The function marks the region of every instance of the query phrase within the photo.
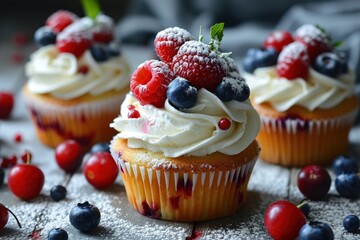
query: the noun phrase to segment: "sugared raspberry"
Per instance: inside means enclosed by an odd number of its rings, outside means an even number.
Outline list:
[[[293,42],[285,47],[280,54],[278,60],[276,68],[279,76],[291,80],[297,78],[302,78],[306,79],[308,75],[309,69],[309,59],[307,51],[305,45],[299,42]]]
[[[131,90],[136,97],[143,105],[147,104],[151,104],[159,108],[163,107],[166,99],[166,94],[167,88],[170,82],[174,79],[174,75],[167,64],[163,62],[155,60],[148,60],[142,64],[136,69],[132,75],[130,85]]]
[[[220,58],[215,52],[211,50],[209,45],[203,43],[198,41],[188,41],[183,44],[180,48],[177,54],[174,56],[172,66],[175,74],[184,78],[191,82],[192,85],[199,89],[201,88],[205,88],[213,93],[215,91],[216,87],[221,81],[225,75],[225,69],[228,67],[223,65],[225,61]]]
[[[57,32],[60,32],[65,29],[65,28],[79,18],[73,13],[68,11],[62,10],[60,10],[54,13],[47,19],[46,24],[48,26],[52,29]]]
[[[186,42],[194,39],[194,38],[190,33],[183,29],[176,27],[171,27],[173,28],[168,28],[159,32],[158,33],[155,38],[154,42],[155,50],[160,59],[165,62],[169,64],[172,62],[173,58],[177,53],[180,47]]]
[[[287,45],[294,41],[293,37],[292,36],[289,32],[280,30],[278,30],[273,32],[265,38],[264,43],[264,48],[274,48],[277,52],[281,52],[282,49]]]
[[[90,47],[91,43],[91,36],[88,32],[82,31],[78,32],[63,32],[58,35],[57,39],[56,46],[59,52],[64,52],[71,53],[77,57],[79,57]]]
[[[114,30],[114,24],[112,19],[108,16],[101,14],[96,17],[95,24],[92,28],[93,42],[104,43],[108,43],[112,41],[113,39],[114,33],[113,28]]]
[[[308,53],[311,64],[316,58],[316,57],[322,53],[331,51],[332,48],[330,36],[322,29],[314,25],[310,24],[306,24],[299,28],[297,30],[295,34],[295,40],[304,43],[307,48]]]

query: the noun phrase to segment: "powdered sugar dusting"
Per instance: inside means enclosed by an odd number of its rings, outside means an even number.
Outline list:
[[[281,62],[291,63],[293,60],[300,59],[303,61],[307,62],[310,60],[309,59],[305,45],[299,42],[294,42],[286,46],[280,54],[278,59],[278,63]]]
[[[297,29],[296,33],[295,33],[297,38],[301,38],[301,40],[310,45],[315,46],[317,43],[318,42],[324,43],[328,45],[330,45],[330,40],[328,35],[323,31],[314,25],[310,24],[306,24]]]
[[[194,38],[189,32],[184,29],[177,27],[169,27],[171,28],[167,28],[157,33],[156,38],[157,39],[162,40],[155,43],[157,44],[164,45],[162,44],[168,45],[172,45],[175,43],[173,42],[181,43],[194,39]],[[157,47],[157,45],[154,46]]]

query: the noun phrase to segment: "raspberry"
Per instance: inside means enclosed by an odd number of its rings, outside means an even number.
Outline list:
[[[154,42],[156,52],[160,59],[165,62],[169,64],[171,63],[173,58],[177,53],[180,47],[186,42],[194,39],[194,38],[190,33],[183,29],[176,27],[172,27],[174,28],[168,28],[159,32],[156,36]]]
[[[92,30],[93,40],[94,42],[105,43],[110,43],[113,39],[114,31],[113,33],[114,24],[112,18],[109,17],[101,14],[96,17],[94,28],[93,26]]]
[[[60,10],[54,13],[47,19],[46,24],[48,26],[52,29],[57,32],[60,32],[65,29],[65,28],[79,18],[73,13],[68,11],[62,10]]]
[[[293,42],[285,47],[280,54],[278,59],[277,66],[277,71],[279,76],[289,79],[289,80],[297,78],[306,78],[308,74],[309,70],[309,59],[305,45],[299,42]]]
[[[264,41],[264,48],[268,49],[269,48],[274,48],[277,52],[281,52],[282,49],[287,45],[294,41],[294,40],[292,36],[289,32],[285,31],[277,30],[279,31],[275,31],[266,37]]]
[[[188,41],[183,44],[180,48],[178,52],[173,59],[173,70],[175,74],[184,78],[191,82],[192,85],[199,89],[201,88],[205,88],[213,93],[215,91],[216,87],[221,81],[225,75],[225,71],[228,67],[223,65],[225,61],[218,56],[215,52],[211,50],[209,45],[203,43],[198,41]]]
[[[311,64],[316,58],[316,57],[322,53],[331,51],[332,47],[331,46],[331,40],[329,35],[322,29],[314,25],[310,24],[307,24],[297,29],[295,36],[295,40],[304,43],[307,48],[308,53],[310,60]]]
[[[64,52],[71,53],[77,57],[78,58],[79,57],[90,47],[91,43],[90,38],[91,40],[90,34],[88,34],[88,32],[79,31],[81,32],[64,32],[59,34],[57,39],[56,46],[59,52]]]
[[[135,96],[143,105],[147,104],[151,104],[159,108],[163,107],[166,99],[166,94],[167,88],[170,82],[174,79],[174,75],[167,64],[163,62],[156,60],[148,60],[139,66],[132,75],[130,85],[131,90]]]

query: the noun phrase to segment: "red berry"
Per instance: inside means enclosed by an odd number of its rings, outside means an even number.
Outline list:
[[[81,65],[80,67],[79,65],[78,72],[83,74],[84,74],[84,75],[88,73],[89,69],[90,68],[86,65]]]
[[[220,129],[225,130],[229,129],[231,125],[231,121],[227,118],[223,118],[219,120],[218,125]]]
[[[18,46],[23,46],[27,43],[28,39],[26,34],[22,32],[17,32],[14,36],[14,43]]]
[[[17,163],[17,156],[15,155],[11,155],[3,157],[2,156],[2,160],[1,167],[6,168],[12,167],[16,165]]]
[[[317,56],[321,54],[321,53],[328,52],[332,49],[330,36],[322,29],[317,26],[311,24],[307,24],[302,26],[298,29],[297,30],[295,34],[295,40],[301,42],[306,46],[308,53],[310,61],[310,62],[314,62]]]
[[[135,109],[131,109],[128,113],[128,118],[140,118],[140,114],[139,111],[138,111]]]
[[[14,98],[12,94],[13,93],[7,92],[0,92],[0,119],[5,119],[9,118],[14,105]]]
[[[303,195],[311,200],[319,200],[325,197],[330,189],[331,182],[331,178],[327,170],[321,166],[311,165],[312,166],[307,166],[301,169],[298,175],[297,183],[299,189]]]
[[[203,43],[198,41],[186,41],[180,48],[178,52],[173,59],[173,70],[175,74],[186,79],[194,86],[199,89],[201,88],[205,88],[210,91],[214,92],[217,86],[221,81],[225,75],[225,72],[221,64],[222,60],[220,58],[215,52],[211,50],[209,45]]]
[[[26,150],[22,152],[21,157],[21,158],[24,163],[29,163],[27,164],[31,163],[32,155],[30,151],[28,150]]]
[[[95,24],[92,28],[92,30],[93,42],[106,43],[106,44],[110,43],[113,39],[114,33],[114,24],[113,19],[108,16],[101,14],[97,16],[95,20]]]
[[[21,228],[20,222],[18,220],[14,213],[7,208],[2,204],[0,202],[0,230],[4,228],[4,227],[7,223],[9,218],[9,212],[14,216],[20,228]]]
[[[21,133],[16,133],[14,137],[14,141],[18,143],[21,142],[22,142],[22,137]]]
[[[74,172],[78,169],[82,162],[83,152],[83,147],[77,142],[73,140],[66,140],[58,145],[55,150],[55,157],[56,161],[60,168],[62,168],[65,172],[69,173],[73,173]]]
[[[143,105],[147,104],[151,104],[159,108],[163,107],[166,99],[166,94],[167,88],[169,84],[174,78],[174,74],[169,68],[167,64],[163,62],[155,60],[148,60],[139,66],[132,75],[130,85],[131,90],[135,96]]]
[[[186,42],[194,39],[194,37],[187,31],[181,28],[175,27],[171,27],[173,28],[168,28],[157,33],[157,34],[154,41],[155,50],[160,59],[165,62],[169,64],[171,64],[174,56],[176,55],[180,47]]]
[[[9,188],[13,194],[20,198],[24,200],[30,200],[38,196],[42,189],[44,182],[45,177],[42,171],[37,167],[33,165],[25,164],[18,164],[9,171],[8,178],[8,184]]]
[[[276,30],[278,31],[275,31],[266,37],[264,41],[264,47],[267,48],[274,48],[277,52],[281,52],[284,47],[294,41],[293,37],[292,36],[289,32],[280,30]]]
[[[127,106],[128,110],[132,110],[136,108],[135,107],[134,105],[129,105]]]
[[[97,152],[92,154],[85,163],[83,172],[88,182],[96,188],[102,189],[107,187],[114,183],[119,171],[117,165],[109,152]]]
[[[297,78],[301,78],[305,79],[308,75],[309,69],[309,60],[306,48],[302,43],[297,42],[293,42],[285,47],[280,54],[277,63],[276,69],[279,76],[291,80]]]
[[[77,32],[64,32],[59,34],[57,38],[56,46],[59,52],[64,52],[71,53],[77,57],[78,58],[79,57],[90,47],[91,43],[91,36],[88,32],[84,31],[81,31]]]
[[[63,30],[72,23],[79,18],[73,13],[68,11],[62,10],[60,10],[54,13],[47,19],[46,24],[48,26],[52,29],[57,32],[61,32]]]
[[[276,240],[283,240],[296,239],[302,226],[306,223],[306,218],[299,208],[292,203],[288,201],[284,200],[279,200],[269,205],[265,213],[264,220],[265,227],[267,231],[272,238]]]

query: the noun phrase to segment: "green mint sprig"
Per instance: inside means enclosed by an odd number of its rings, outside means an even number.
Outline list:
[[[222,23],[217,23],[211,27],[210,31],[211,39],[209,44],[211,49],[215,51],[219,51],[220,44],[224,35],[223,33],[224,29],[224,22],[220,22]]]
[[[88,17],[94,20],[96,17],[101,11],[100,5],[99,4],[97,0],[81,0],[82,5],[85,13]]]

